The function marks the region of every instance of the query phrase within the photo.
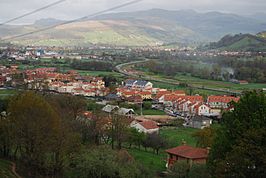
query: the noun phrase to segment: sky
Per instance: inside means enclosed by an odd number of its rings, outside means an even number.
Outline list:
[[[179,10],[190,9],[195,10],[200,12],[217,11],[229,13],[233,13],[243,15],[247,15],[259,13],[266,13],[266,0],[144,0],[138,3],[128,6],[115,11],[116,12],[132,11],[145,10],[155,8],[159,8],[169,10]],[[30,16],[25,17],[16,21],[12,22],[12,24],[19,24],[32,23],[36,20],[44,18],[53,18],[65,20],[69,20],[77,18],[91,14],[130,1],[131,0],[66,0],[65,2],[61,3]],[[0,23],[21,15],[32,11],[57,1],[59,0],[0,0]]]

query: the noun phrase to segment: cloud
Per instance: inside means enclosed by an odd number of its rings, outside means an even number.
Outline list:
[[[133,11],[149,9],[154,8],[160,8],[172,10],[188,9],[192,9],[203,12],[208,11],[217,11],[233,13],[242,14],[249,14],[261,12],[264,12],[266,8],[266,0],[146,0],[134,5],[120,9],[119,11]],[[66,19],[68,20],[91,14],[119,4],[126,2],[130,0],[67,0],[66,2],[62,3],[38,13],[31,16],[26,17],[20,20],[16,21],[16,23],[29,23],[41,18],[51,18]],[[39,8],[54,2],[58,0],[55,0],[0,0],[0,22],[2,22],[9,19],[31,11]]]

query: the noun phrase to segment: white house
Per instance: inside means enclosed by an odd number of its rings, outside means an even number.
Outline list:
[[[200,104],[196,106],[195,105],[196,114],[200,116],[206,116],[210,115],[211,108],[207,105],[205,104]]]
[[[152,134],[154,133],[159,134],[159,128],[156,122],[148,120],[144,120],[146,121],[133,121],[130,125],[130,127],[135,128],[140,132],[142,132],[146,134]]]

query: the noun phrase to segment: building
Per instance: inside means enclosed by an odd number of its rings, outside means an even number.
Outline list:
[[[197,115],[193,117],[189,120],[189,127],[200,129],[204,129],[206,127],[210,127],[212,123],[212,119],[206,118],[208,117],[200,116]]]
[[[154,121],[149,120],[137,121],[136,120],[134,121],[130,124],[130,127],[135,128],[140,132],[142,132],[146,134],[152,134],[154,133],[159,134],[159,128],[158,124]]]
[[[166,167],[170,169],[176,162],[181,161],[186,161],[189,165],[191,168],[194,163],[200,164],[206,164],[208,156],[209,150],[207,149],[201,148],[197,148],[186,145],[182,145],[174,148],[169,149],[165,151],[168,155]]]
[[[209,96],[207,100],[207,104],[213,109],[227,109],[229,107],[229,103],[233,101],[233,102],[237,102],[241,99],[239,97],[227,96]]]
[[[131,88],[145,90],[149,90],[153,88],[153,84],[150,82],[141,80],[137,80],[129,79],[130,80],[126,80],[124,85],[126,86],[124,87]]]

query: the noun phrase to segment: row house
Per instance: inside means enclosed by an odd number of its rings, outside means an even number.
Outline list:
[[[238,102],[240,99],[240,97],[226,96],[209,96],[207,100],[207,104],[213,109],[217,109],[224,110],[228,109],[230,106],[230,102]]]
[[[153,84],[150,82],[142,80],[138,80],[128,79],[130,80],[126,80],[124,84],[125,87],[133,89],[146,90],[151,90],[153,88]]]
[[[152,99],[152,94],[151,90],[145,90],[143,91],[134,89],[130,89],[118,88],[117,91],[117,95],[122,97],[126,99],[129,98],[136,96],[140,96],[142,100],[148,100]]]

